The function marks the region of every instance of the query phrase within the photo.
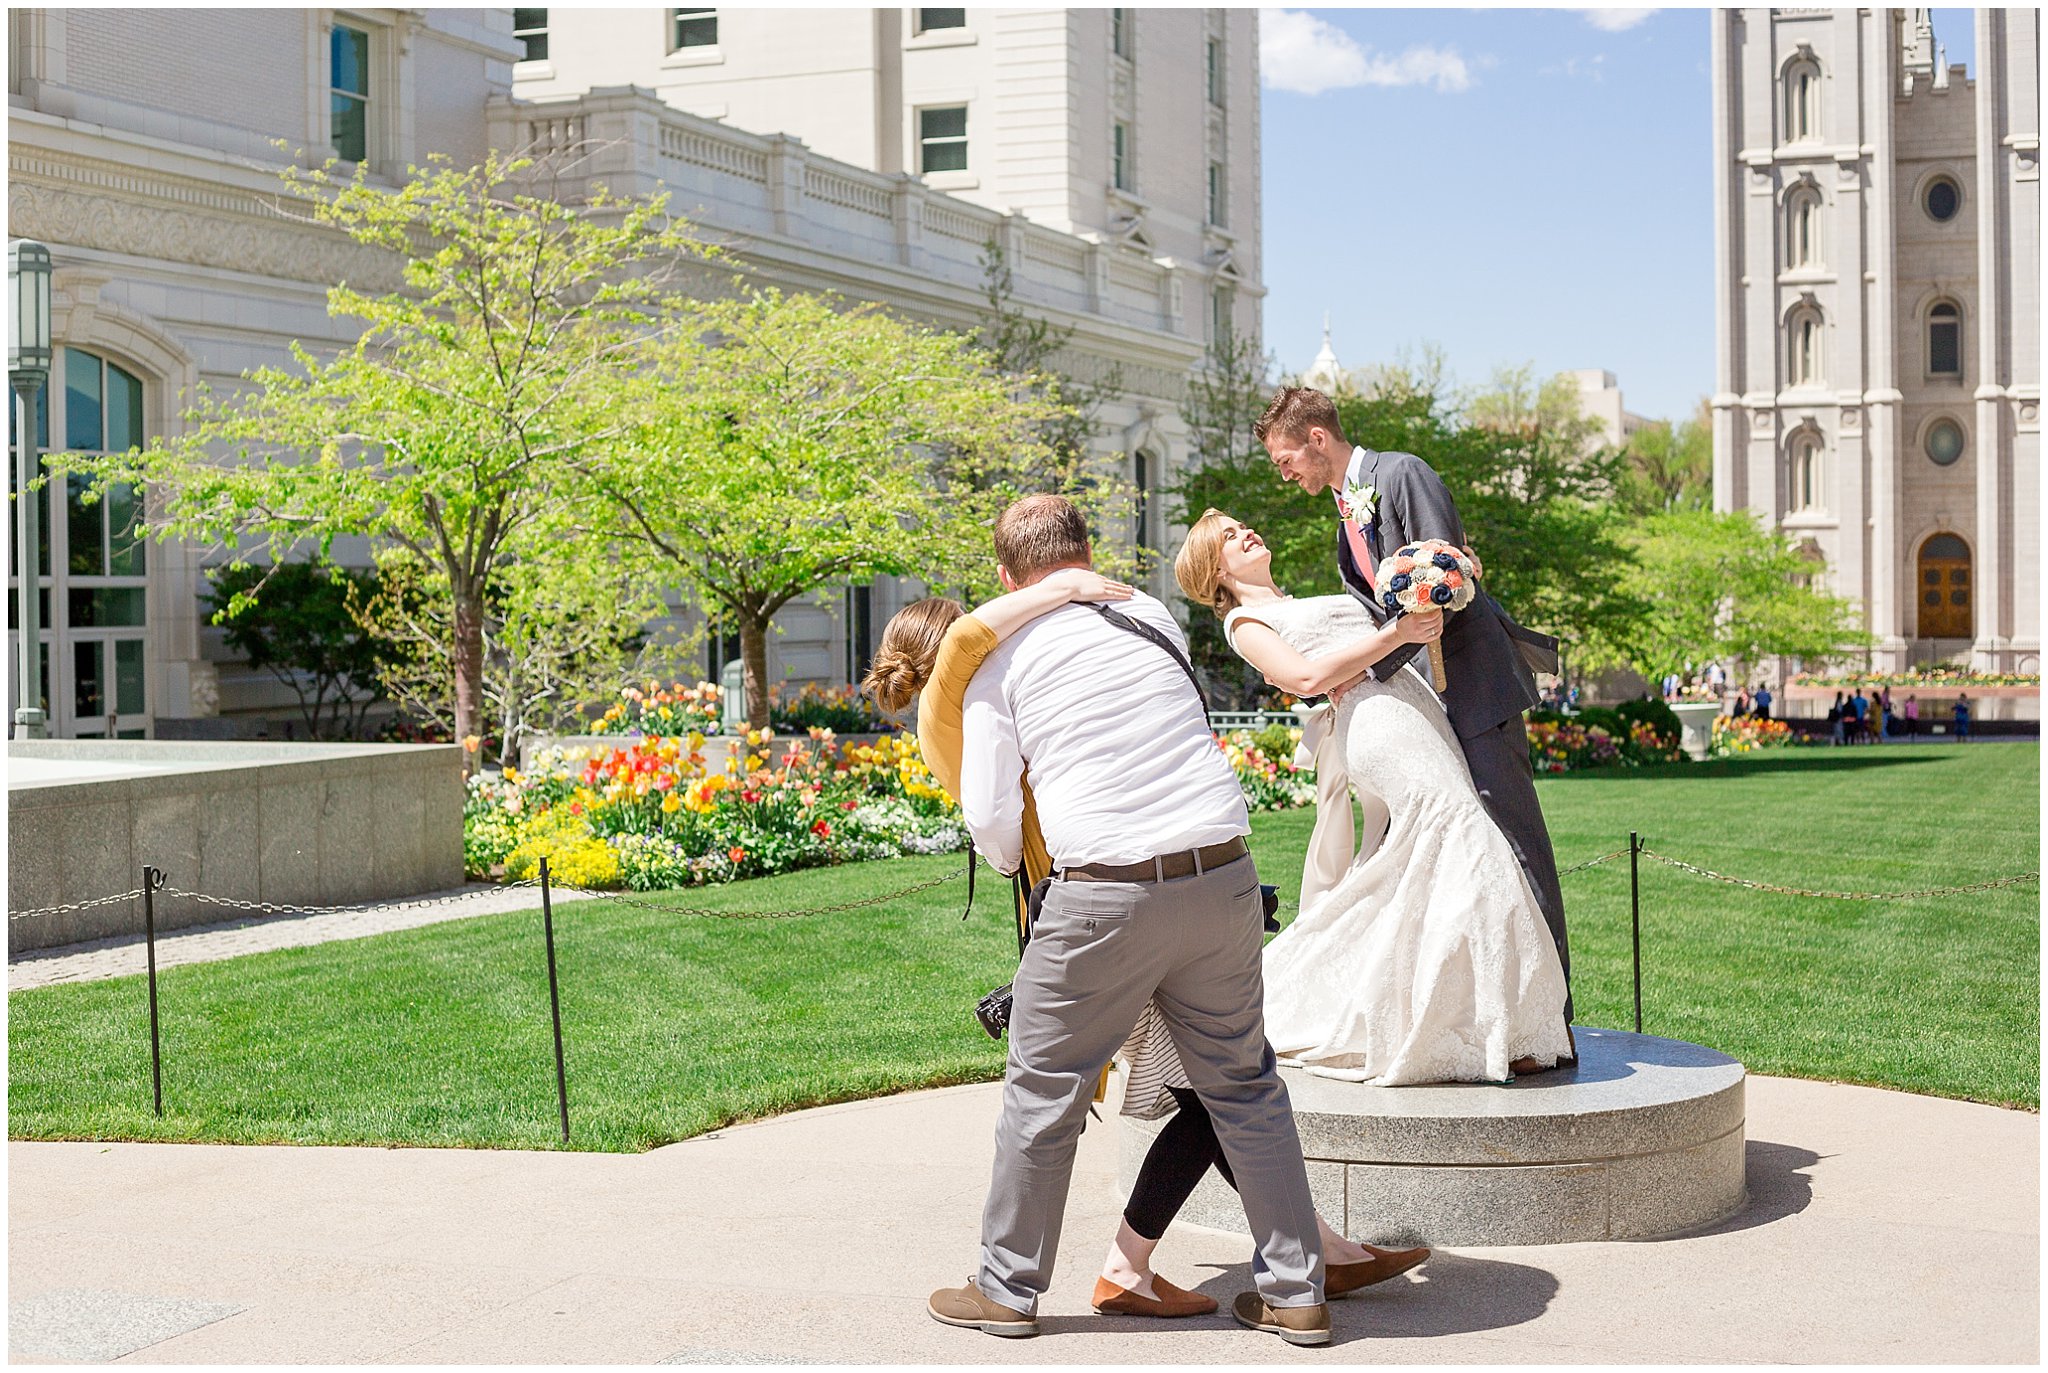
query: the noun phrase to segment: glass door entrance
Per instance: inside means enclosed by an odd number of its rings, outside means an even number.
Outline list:
[[[135,531],[142,503],[134,490],[119,487],[98,501],[87,501],[89,484],[82,476],[49,482],[40,494],[40,622],[43,628],[43,691],[53,738],[143,737],[149,728],[146,547]],[[39,448],[79,452],[123,451],[143,441],[142,383],[132,373],[84,349],[59,348],[52,380],[38,404]],[[10,564],[8,693],[10,722],[18,693],[19,549]],[[10,461],[10,489],[14,487],[14,462]]]

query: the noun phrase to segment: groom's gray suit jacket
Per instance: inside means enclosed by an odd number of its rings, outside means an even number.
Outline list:
[[[1557,639],[1521,627],[1482,589],[1465,610],[1449,615],[1442,637],[1447,685],[1442,697],[1483,803],[1509,842],[1528,877],[1569,979],[1570,965],[1564,909],[1555,858],[1535,790],[1522,712],[1540,703],[1531,669],[1557,671]],[[1462,547],[1467,541],[1455,504],[1440,477],[1418,456],[1396,452],[1368,452],[1364,480],[1379,491],[1379,501],[1366,534],[1367,550],[1377,561],[1411,542],[1435,538]],[[1339,571],[1346,588],[1363,603],[1378,624],[1391,614],[1368,587],[1352,556],[1350,542],[1340,527],[1337,538]],[[1382,681],[1412,658],[1421,645],[1404,645],[1381,659],[1372,672]],[[1573,1005],[1568,990],[1564,1013],[1569,1024]]]
[[[1442,638],[1448,685],[1443,697],[1451,723],[1462,739],[1497,727],[1541,702],[1530,667],[1556,672],[1558,640],[1520,626],[1482,588],[1468,608],[1449,617]],[[1412,542],[1435,538],[1462,547],[1467,541],[1457,509],[1441,478],[1418,456],[1398,452],[1368,452],[1365,481],[1379,491],[1379,501],[1366,534],[1368,550],[1377,561]],[[1368,587],[1354,560],[1342,528],[1337,533],[1338,564],[1344,587],[1365,605],[1376,623],[1384,623],[1390,613]],[[1410,660],[1422,646],[1404,644],[1381,660],[1373,674],[1383,680]]]

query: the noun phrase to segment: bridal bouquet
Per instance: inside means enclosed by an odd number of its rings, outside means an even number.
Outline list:
[[[1476,580],[1472,564],[1459,547],[1440,540],[1427,540],[1404,546],[1382,562],[1374,578],[1386,610],[1396,613],[1454,612],[1469,605],[1475,592]],[[1428,643],[1432,682],[1438,692],[1447,688],[1441,640]]]

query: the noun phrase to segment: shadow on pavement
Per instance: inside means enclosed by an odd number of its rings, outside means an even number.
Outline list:
[[[1804,1211],[1812,1201],[1812,1180],[1808,1172],[1823,1157],[1806,1148],[1751,1139],[1746,1142],[1745,1160],[1747,1201],[1740,1211],[1717,1223],[1688,1233],[1686,1237],[1727,1234],[1766,1225]]]
[[[1422,1268],[1331,1303],[1333,1346],[1374,1338],[1427,1338],[1507,1328],[1533,1321],[1543,1314],[1559,1290],[1558,1278],[1541,1268],[1438,1251]],[[1221,1324],[1240,1330],[1230,1312],[1235,1296],[1254,1287],[1248,1263],[1223,1267],[1209,1266],[1210,1275],[1195,1288],[1219,1302],[1215,1315],[1180,1321],[1101,1316],[1041,1319],[1044,1332],[1111,1331],[1139,1335]],[[1277,1337],[1246,1331],[1246,1337],[1277,1341]]]

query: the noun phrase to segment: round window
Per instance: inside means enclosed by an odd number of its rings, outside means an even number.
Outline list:
[[[1944,467],[1954,464],[1962,454],[1965,440],[1962,429],[1952,420],[1940,419],[1927,431],[1925,443],[1927,454],[1933,462]]]
[[[1960,192],[1956,183],[1946,178],[1934,180],[1924,192],[1924,206],[1929,216],[1938,222],[1947,222],[1955,217],[1960,207]]]

